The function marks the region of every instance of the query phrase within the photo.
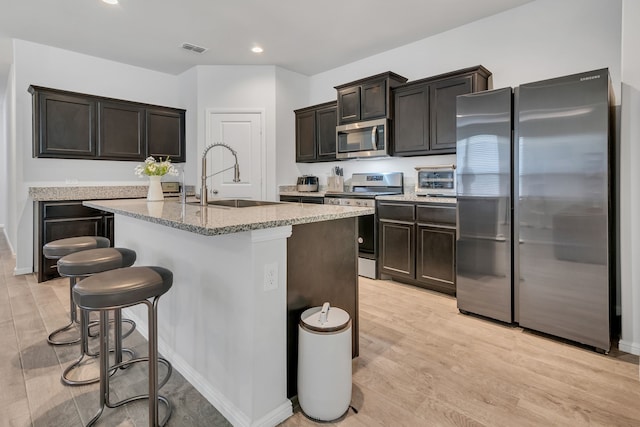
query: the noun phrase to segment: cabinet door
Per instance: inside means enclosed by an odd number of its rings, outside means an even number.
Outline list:
[[[337,114],[337,106],[325,108],[316,110],[316,125],[317,137],[316,142],[318,151],[317,156],[318,160],[336,160],[336,136]]]
[[[455,228],[439,227],[435,227],[419,225],[417,229],[417,250],[416,277],[417,281],[437,286],[450,291],[455,292]]]
[[[443,152],[454,153],[456,146],[456,98],[458,95],[467,94],[472,92],[472,75],[447,79],[433,84],[432,83],[430,96],[431,116],[430,124],[431,132],[431,150],[443,150]]]
[[[179,109],[146,109],[146,126],[147,156],[154,156],[156,159],[170,157],[173,162],[183,162],[186,160],[185,153],[185,112]]]
[[[355,86],[353,87],[349,87],[338,90],[338,122],[341,124],[353,122],[357,121],[361,119],[360,108],[361,97],[360,86]]]
[[[130,103],[99,102],[98,113],[99,132],[98,139],[98,157],[110,159],[144,160],[145,156],[144,139],[145,128],[144,124],[145,114],[144,108],[136,106]]]
[[[411,279],[415,278],[415,251],[414,224],[381,220],[379,221],[379,272],[382,274],[388,274],[393,276]]]
[[[91,99],[86,97],[35,91],[34,104],[34,148],[33,153],[34,157],[75,158],[90,158],[96,155],[95,133],[96,103]]]
[[[311,162],[316,160],[316,121],[315,110],[309,110],[300,113],[296,113],[296,162]]]
[[[382,118],[386,117],[387,111],[387,86],[386,79],[361,85],[361,120],[369,120],[377,118]]]
[[[430,137],[429,126],[429,86],[423,86],[414,88],[410,90],[396,91],[394,94],[394,126],[393,151],[394,155],[417,155],[426,154],[429,150],[429,141]]]

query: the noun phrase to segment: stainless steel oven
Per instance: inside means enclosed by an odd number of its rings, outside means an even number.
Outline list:
[[[362,206],[375,207],[375,196],[403,194],[403,174],[399,172],[392,172],[388,173],[353,173],[351,180],[350,191],[325,194],[325,204],[350,206]],[[358,269],[359,275],[371,278],[377,278],[377,229],[374,215],[358,216]]]

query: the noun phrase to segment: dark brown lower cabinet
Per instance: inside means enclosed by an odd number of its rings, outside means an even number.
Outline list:
[[[455,292],[455,241],[456,237],[455,230],[436,226],[431,226],[417,225],[417,239],[416,280],[427,285],[440,288],[446,292]]]
[[[456,208],[454,204],[433,204],[387,201],[377,201],[377,213],[379,225],[378,269],[379,275],[386,275],[400,281],[450,294],[455,294],[455,259],[456,219],[455,214]]]
[[[34,211],[36,215],[34,227],[34,270],[37,274],[38,283],[44,281],[59,277],[56,267],[56,260],[46,259],[42,253],[42,249],[45,244],[52,241],[66,238],[82,236],[101,236],[109,238],[113,247],[114,235],[114,219],[113,214],[87,207],[82,205],[82,201],[49,201],[45,202],[34,202]]]
[[[389,274],[398,277],[413,279],[415,274],[415,244],[414,233],[415,225],[399,222],[390,221],[381,219],[380,222],[379,234],[380,238],[380,255],[381,259],[380,268],[380,273]]]

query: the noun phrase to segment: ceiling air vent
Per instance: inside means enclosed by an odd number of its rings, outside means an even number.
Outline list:
[[[203,53],[209,49],[207,48],[188,43],[183,43],[181,47],[186,50],[191,51],[192,51],[199,54]]]

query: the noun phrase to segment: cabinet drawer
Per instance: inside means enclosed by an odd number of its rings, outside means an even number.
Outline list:
[[[101,211],[88,207],[82,205],[82,202],[76,202],[50,203],[45,203],[43,207],[43,219],[69,218],[84,217],[89,217],[99,215],[102,213]]]
[[[415,219],[415,208],[413,204],[409,204],[386,202],[378,202],[378,215],[379,219],[386,219],[402,221],[406,221],[413,222]]]
[[[444,206],[422,205],[417,205],[417,220],[419,223],[440,224],[451,226],[456,226],[456,206]]]

